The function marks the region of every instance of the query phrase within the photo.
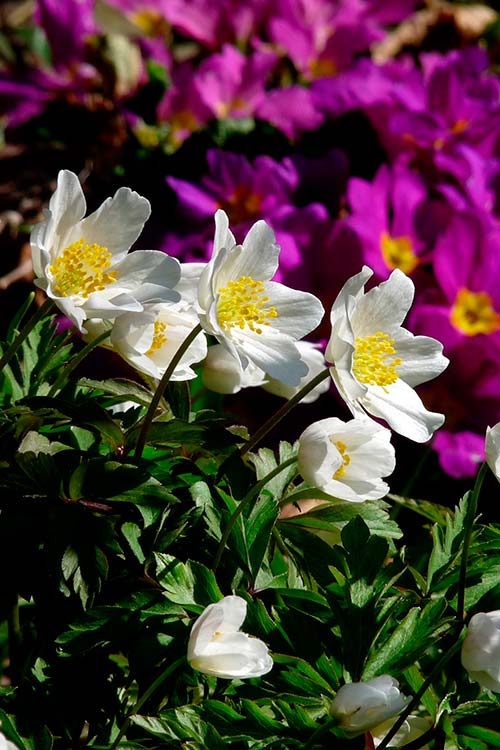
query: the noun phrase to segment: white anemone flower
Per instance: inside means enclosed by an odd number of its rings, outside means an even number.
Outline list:
[[[424,735],[431,727],[432,723],[429,718],[413,715],[409,715],[405,720],[390,742],[390,747],[403,747]],[[370,730],[375,748],[381,743],[396,721],[393,719],[388,719]],[[429,750],[428,744],[420,747],[420,750]]]
[[[319,325],[324,312],[321,303],[314,295],[292,289],[271,280],[277,270],[279,251],[272,229],[262,220],[255,223],[247,235],[242,245],[238,245],[229,229],[228,218],[224,211],[218,210],[215,215],[216,225],[213,256],[201,274],[198,295],[200,321],[205,330],[223,344],[234,357],[240,360],[243,370],[251,362],[272,377],[288,385],[296,386],[307,372],[307,368],[295,343]]]
[[[417,442],[426,442],[444,422],[444,416],[427,410],[413,388],[439,375],[448,364],[448,360],[442,353],[442,345],[434,339],[426,336],[415,336],[401,325],[413,301],[414,283],[399,269],[394,270],[388,280],[365,293],[364,286],[374,272],[365,265],[361,272],[347,281],[331,308],[332,330],[325,357],[332,364],[331,375],[341,395],[354,416],[367,413],[371,416],[384,419],[393,430]]]
[[[305,480],[324,492],[339,499],[352,502],[381,499],[389,492],[389,486],[381,479],[393,472],[395,465],[395,451],[390,441],[392,435],[388,429],[365,417],[353,419],[346,423],[337,418],[327,418],[311,424],[302,434],[299,439],[298,462],[300,473]]]
[[[268,376],[267,382],[263,383],[263,389],[273,394],[289,400],[291,398],[310,381],[326,369],[326,365],[324,356],[318,348],[318,345],[308,341],[298,341],[296,345],[300,353],[302,359],[308,367],[308,371],[306,375],[302,377],[298,386],[293,387],[285,384],[280,381]],[[328,378],[321,382],[301,399],[300,404],[306,404],[313,403],[322,395],[328,391],[330,387],[330,382]]]
[[[202,378],[204,386],[215,393],[226,394],[235,394],[244,388],[262,386],[266,381],[266,374],[259,368],[249,362],[245,370],[239,361],[220,343],[209,347],[202,369]]]
[[[397,716],[405,707],[410,700],[399,690],[399,682],[390,675],[383,675],[367,681],[355,682],[344,685],[339,689],[330,708],[330,714],[337,718],[340,727],[348,734],[355,736],[373,728],[389,718]]]
[[[150,214],[150,202],[128,188],[122,187],[93,213],[85,218],[86,202],[78,177],[67,169],[58,174],[57,188],[51,199],[43,221],[35,226],[31,235],[31,244],[35,282],[82,331],[84,322],[89,318],[111,319],[127,311],[142,311],[144,302],[179,301],[179,293],[173,289],[180,277],[180,267],[178,261],[159,251],[147,250],[128,252],[140,233]]]
[[[482,686],[496,693],[500,693],[500,609],[488,612],[481,612],[474,615],[469,622],[467,633],[462,645],[461,656],[462,664],[471,678]]]
[[[9,740],[0,732],[0,750],[18,750],[16,745],[14,744]]]
[[[239,596],[230,595],[207,607],[193,625],[189,639],[187,657],[193,669],[209,675],[228,679],[237,678],[241,679],[257,677],[266,674],[272,669],[273,661],[265,644],[260,640],[240,631],[241,626],[246,616],[247,602]]]
[[[109,346],[138,371],[157,379],[162,377],[180,346],[199,321],[194,313],[183,309],[180,305],[164,304],[147,305],[143,312],[124,313],[115,319],[109,339]],[[201,332],[193,341],[181,358],[171,377],[171,381],[182,381],[196,378],[196,373],[191,366],[203,360],[208,352],[206,338]]]
[[[485,448],[486,461],[491,470],[494,474],[496,478],[500,481],[500,422],[493,427],[488,427],[486,431]]]

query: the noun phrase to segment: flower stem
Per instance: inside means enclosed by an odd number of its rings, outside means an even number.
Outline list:
[[[68,364],[61,372],[49,391],[48,396],[52,397],[60,390],[71,374],[93,349],[100,345],[110,335],[111,331],[109,329],[87,344]]]
[[[22,637],[19,613],[19,600],[17,594],[13,594],[8,613],[8,628],[9,650],[10,672],[10,677],[13,685],[17,685],[20,678],[20,652],[22,644]]]
[[[404,722],[414,709],[419,705],[421,698],[432,683],[443,667],[461,647],[462,643],[462,638],[457,637],[456,641],[453,645],[439,660],[430,674],[425,680],[419,689],[399,716],[391,728],[379,744],[376,750],[385,750]]]
[[[255,445],[283,419],[302,399],[320,383],[331,375],[329,369],[325,369],[306,384],[259,428],[240,449],[240,455],[241,457],[253,449]]]
[[[188,335],[174,355],[159,383],[154,394],[143,421],[141,429],[136,445],[134,453],[134,458],[139,460],[142,455],[146,442],[148,432],[161,399],[171,377],[185,352],[186,352],[193,341],[203,329],[199,323]]]
[[[253,487],[250,491],[240,502],[231,516],[220,540],[213,564],[211,569],[215,572],[219,564],[228,539],[237,520],[250,501],[258,495],[268,482],[276,476],[282,471],[296,462],[296,457],[294,456],[285,461],[270,472]]]
[[[472,491],[469,495],[469,500],[464,524],[465,530],[460,565],[458,590],[457,599],[457,619],[459,624],[463,623],[464,616],[466,580],[468,557],[473,528],[474,521],[477,511],[479,495],[485,477],[489,469],[488,465],[485,461],[482,465],[479,471]]]
[[[0,359],[0,373],[5,366],[17,352],[25,340],[40,320],[51,311],[54,305],[53,301],[51,299],[47,299],[29,319],[6,350]]]
[[[115,750],[126,733],[131,721],[131,717],[139,712],[142,707],[151,696],[162,684],[177,668],[182,663],[186,660],[184,656],[174,662],[163,672],[159,675],[136,702],[128,714],[117,736],[108,750]]]

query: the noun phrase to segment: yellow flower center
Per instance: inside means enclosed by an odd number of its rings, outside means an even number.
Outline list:
[[[167,22],[163,16],[152,8],[148,9],[144,9],[135,13],[131,17],[132,22],[136,24],[141,30],[145,34],[150,37],[155,37],[164,36],[169,33],[169,27]]]
[[[258,334],[262,333],[261,325],[267,325],[270,319],[278,317],[275,307],[266,305],[270,298],[265,293],[263,281],[255,281],[252,277],[244,276],[235,281],[229,281],[226,286],[218,290],[219,298],[217,309],[217,315],[219,323],[224,330],[235,327],[243,329],[247,327]]]
[[[384,231],[381,236],[381,251],[384,259],[387,265],[391,270],[397,268],[409,275],[419,264],[419,258],[414,252],[412,246],[411,239],[405,236],[397,237],[392,237]]]
[[[56,295],[63,297],[78,295],[86,299],[93,293],[100,291],[116,281],[118,275],[117,271],[106,272],[111,265],[112,254],[106,248],[95,243],[89,244],[83,238],[66,247],[49,268],[54,278],[53,289]]]
[[[473,336],[481,333],[490,334],[494,332],[500,328],[500,316],[494,309],[490,295],[485,292],[472,292],[466,289],[460,289],[450,313],[450,319],[453,325],[465,334],[469,336]]]
[[[331,77],[337,74],[338,70],[333,60],[325,58],[321,58],[317,59],[311,59],[308,64],[309,69],[312,77],[316,79],[318,78]]]
[[[347,447],[343,442],[339,441],[334,441],[333,438],[329,438],[340,454],[342,459],[342,464],[333,475],[334,480],[338,479],[344,475],[346,467],[350,464],[350,456],[346,453]]]
[[[364,384],[371,385],[387,386],[397,381],[399,376],[395,368],[402,364],[402,359],[395,356],[394,339],[389,339],[388,334],[379,331],[372,335],[356,338],[354,344],[355,348],[354,353],[352,371],[357,380]]]
[[[244,185],[237,185],[227,200],[220,203],[218,207],[226,211],[230,218],[232,224],[237,224],[252,219],[260,214],[262,199],[260,195]]]
[[[165,331],[167,327],[166,323],[157,320],[154,324],[154,334],[152,343],[149,349],[147,350],[146,355],[150,355],[156,351],[160,350],[167,341],[167,336],[165,335]]]

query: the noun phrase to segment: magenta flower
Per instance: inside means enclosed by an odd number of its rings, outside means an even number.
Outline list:
[[[460,213],[453,217],[447,228],[438,239],[433,258],[434,274],[437,288],[423,293],[412,315],[412,326],[420,332],[433,336],[442,341],[448,352],[465,340],[478,337],[486,347],[497,346],[500,342],[500,266],[498,259],[500,252],[500,229],[494,226],[489,218],[469,211]],[[491,337],[493,344],[486,343]]]
[[[213,114],[199,96],[199,84],[197,76],[190,63],[185,63],[174,68],[171,77],[171,84],[158,105],[156,115],[159,124],[165,123],[168,127],[167,143],[174,149],[178,148],[192,133],[202,128],[213,118]]]
[[[427,221],[426,230],[429,231],[427,206],[428,202],[427,188],[422,179],[418,174],[399,161],[391,170],[386,164],[379,169],[372,182],[357,178],[351,178],[348,185],[347,197],[351,212],[345,223],[355,232],[362,244],[364,262],[372,268],[380,280],[385,279],[394,268],[398,268],[410,276],[422,263],[428,260],[428,244],[421,231],[422,226]]]
[[[303,131],[314,130],[322,124],[324,116],[315,106],[310,90],[302,86],[295,85],[286,87],[273,89],[266,92],[255,112],[257,117],[269,123],[282,132],[291,140],[295,140]]]
[[[446,474],[457,479],[467,478],[475,476],[480,465],[485,459],[484,446],[485,442],[484,435],[468,431],[464,431],[453,433],[443,429],[438,432],[433,441],[432,446],[438,455],[440,466]]]
[[[206,106],[210,109],[214,116],[220,119],[228,117],[238,118],[253,116],[264,97],[265,86],[270,74],[276,65],[278,57],[270,52],[256,52],[246,56],[235,47],[225,44],[219,54],[212,55],[202,62],[197,73],[197,84],[198,94]]]
[[[37,0],[34,18],[35,22],[41,26],[47,37],[50,47],[53,66],[57,68],[61,66],[66,67],[70,62],[83,61],[87,37],[97,32],[94,20],[94,0],[66,0],[62,2],[58,0]]]

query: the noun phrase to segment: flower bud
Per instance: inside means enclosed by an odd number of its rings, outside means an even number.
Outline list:
[[[346,684],[339,689],[330,709],[330,714],[338,719],[339,725],[345,732],[351,735],[358,735],[378,725],[382,722],[400,713],[410,700],[400,692],[398,680],[388,675],[383,675],[365,682],[357,682]]]
[[[467,633],[462,646],[461,659],[462,663],[472,680],[476,681],[483,687],[500,694],[500,609],[487,613],[477,613],[470,620]]]
[[[273,665],[273,661],[265,644],[260,640],[239,631],[246,616],[247,602],[239,596],[227,596],[219,602],[209,605],[194,623],[189,640],[187,658],[193,668],[206,674],[228,679],[258,677],[270,671]]]
[[[500,422],[493,427],[488,427],[486,431],[485,447],[486,461],[491,470],[500,482]]]

